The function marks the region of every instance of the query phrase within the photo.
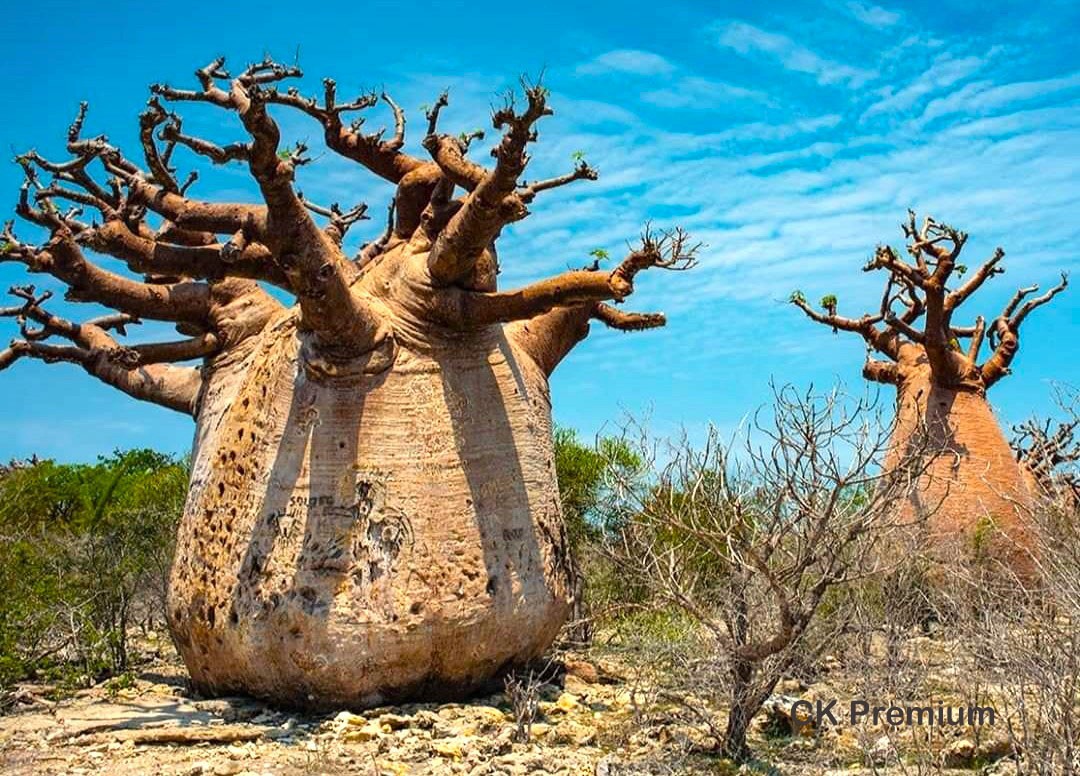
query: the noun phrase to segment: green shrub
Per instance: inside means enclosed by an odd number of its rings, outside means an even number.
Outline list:
[[[46,461],[5,468],[0,475],[0,690],[27,678],[45,679],[66,686],[84,685],[125,671],[130,663],[128,632],[137,617],[163,611],[163,597],[175,532],[187,487],[187,465],[182,461],[148,450],[118,452],[91,465],[67,465]]]

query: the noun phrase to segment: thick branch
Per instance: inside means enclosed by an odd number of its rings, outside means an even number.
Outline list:
[[[129,368],[115,362],[107,350],[86,349],[75,346],[60,346],[34,342],[15,342],[10,349],[19,354],[51,363],[62,361],[78,364],[89,374],[135,398],[157,404],[189,415],[193,414],[202,378],[199,369],[156,364]]]
[[[439,134],[436,130],[437,122],[442,108],[448,106],[448,93],[444,91],[438,98],[435,103],[427,112],[428,130],[422,144],[429,153],[443,174],[455,185],[472,192],[489,173],[484,167],[466,158],[468,143],[473,137],[483,138],[483,131],[479,132],[472,136],[460,138],[445,134]]]
[[[475,326],[532,318],[554,308],[608,300],[621,301],[633,292],[633,281],[637,273],[651,267],[676,270],[689,269],[696,264],[695,254],[697,247],[688,244],[684,233],[677,230],[655,240],[646,232],[641,248],[631,254],[614,270],[609,273],[587,270],[570,271],[515,291],[503,292],[466,292],[463,297],[462,310],[464,325]]]
[[[991,258],[977,269],[970,279],[954,291],[948,294],[945,303],[946,311],[950,313],[956,309],[980,287],[989,278],[1004,272],[998,265],[1005,255],[1004,250],[998,247]]]
[[[507,337],[529,356],[545,374],[550,376],[558,365],[572,349],[589,334],[589,320],[593,315],[596,303],[584,303],[573,306],[555,308],[530,319],[516,321],[506,326]]]
[[[210,332],[201,336],[179,341],[163,343],[150,343],[131,345],[125,348],[137,355],[137,363],[141,365],[179,362],[202,358],[212,355],[219,351],[220,345],[217,336]]]
[[[863,371],[863,376],[867,379],[876,382],[896,385],[900,382],[899,369],[896,363],[884,361],[868,358],[864,364]]]
[[[351,286],[357,270],[334,243],[315,223],[292,185],[295,167],[303,162],[301,145],[294,154],[279,154],[280,130],[267,111],[267,105],[276,93],[264,90],[259,85],[299,75],[298,69],[280,66],[268,60],[250,67],[229,83],[228,92],[216,85],[216,81],[229,78],[220,59],[197,73],[202,86],[202,92],[180,92],[164,85],[151,88],[167,99],[199,100],[235,111],[251,138],[246,160],[266,203],[266,245],[276,257],[300,303],[303,328],[314,331],[323,355],[334,361],[343,361],[370,351],[386,338],[387,332],[369,299],[353,292]],[[333,90],[328,86],[327,104],[333,103]]]
[[[53,224],[56,231],[45,249],[38,250],[15,242],[8,229],[5,233],[5,244],[10,247],[0,256],[0,260],[11,259],[23,262],[31,272],[45,272],[62,280],[70,286],[66,297],[74,301],[96,302],[136,317],[158,320],[204,323],[208,318],[210,301],[209,287],[203,283],[184,282],[165,284],[141,283],[105,270],[85,259],[73,236],[62,224]]]
[[[1019,327],[1031,311],[1049,302],[1058,294],[1065,290],[1068,284],[1067,274],[1062,273],[1061,282],[1043,295],[1029,300],[1017,311],[1017,307],[1024,298],[1037,290],[1037,286],[1020,289],[1009,302],[1002,314],[991,325],[991,331],[998,341],[993,353],[980,368],[981,374],[987,388],[991,386],[1010,373],[1011,364],[1019,348]]]
[[[526,85],[525,92],[528,104],[521,114],[514,113],[512,101],[494,114],[493,123],[497,129],[507,128],[503,138],[493,151],[496,161],[495,168],[485,175],[439,235],[429,255],[429,270],[435,285],[450,285],[464,279],[472,270],[476,262],[506,224],[524,218],[527,213],[524,202],[515,194],[517,181],[527,165],[526,144],[535,138],[534,123],[552,112],[546,105],[546,91],[543,87]]]
[[[215,280],[230,276],[265,280],[288,290],[288,280],[274,261],[270,251],[260,243],[247,241],[241,232],[234,236],[235,240],[222,244],[186,246],[150,239],[134,234],[123,224],[115,219],[85,232],[79,239],[81,243],[98,251],[124,260],[133,271],[143,274],[175,275]]]
[[[331,79],[324,79],[324,102],[321,106],[314,98],[303,98],[294,88],[285,93],[272,89],[267,91],[268,102],[298,109],[315,119],[322,125],[327,146],[339,154],[360,163],[379,176],[398,184],[404,176],[424,163],[400,150],[404,144],[405,116],[400,107],[384,92],[380,97],[392,110],[395,120],[395,132],[390,140],[383,140],[383,131],[367,134],[360,132],[361,120],[346,128],[342,122],[342,113],[365,109],[377,103],[374,95],[363,95],[351,103],[341,104],[336,103],[336,83]]]
[[[967,354],[968,359],[973,363],[977,363],[978,358],[985,335],[986,327],[986,323],[983,316],[978,316],[974,327],[971,333],[971,339]]]
[[[662,313],[640,313],[621,311],[614,307],[603,303],[597,303],[592,309],[592,317],[604,323],[607,327],[621,331],[641,331],[666,325],[666,316]]]
[[[124,179],[132,198],[143,204],[149,209],[167,219],[181,229],[219,234],[231,234],[242,229],[249,232],[257,239],[265,235],[266,209],[256,205],[206,202],[189,199],[150,182],[136,174],[128,174]]]
[[[64,361],[80,365],[86,372],[136,398],[148,401],[188,414],[193,414],[202,378],[199,369],[158,365],[132,366],[133,353],[113,340],[102,327],[91,323],[77,324],[49,313],[39,306],[42,298],[29,300],[22,310],[22,314],[40,323],[47,334],[62,336],[75,343],[69,346],[51,345],[36,338],[14,341],[8,349],[0,354],[0,370],[21,357],[30,357],[50,363]],[[33,289],[13,289],[13,292],[27,291],[32,295]]]

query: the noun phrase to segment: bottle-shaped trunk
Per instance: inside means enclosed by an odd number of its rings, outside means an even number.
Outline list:
[[[236,384],[208,394],[200,416],[191,492],[179,534],[169,602],[170,625],[197,688],[208,693],[246,692],[281,702],[319,707],[364,706],[415,696],[455,696],[480,687],[503,669],[536,656],[550,644],[569,611],[568,563],[554,471],[547,378],[532,362],[512,350],[498,328],[423,354],[401,349],[392,368],[380,374],[328,379],[308,375],[293,317],[288,317],[267,327]]]
[[[1033,580],[1035,539],[1031,516],[1033,500],[1018,463],[983,392],[972,390],[959,390],[935,384],[927,370],[902,381],[899,387],[896,428],[890,456],[894,461],[907,449],[923,447],[931,457],[900,513],[903,520],[918,518],[924,541],[934,555],[946,561],[985,560],[1003,564],[1022,580]]]

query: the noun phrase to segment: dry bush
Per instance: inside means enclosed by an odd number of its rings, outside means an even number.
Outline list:
[[[516,672],[506,676],[504,682],[505,692],[510,702],[516,725],[514,740],[519,742],[526,743],[531,739],[531,729],[539,711],[540,691],[543,683],[533,671]]]
[[[843,609],[848,613],[843,655],[844,673],[856,697],[943,703],[950,706],[991,707],[996,711],[994,725],[897,729],[867,724],[854,731],[869,768],[888,764],[904,773],[936,773],[948,765],[977,765],[1008,757],[1007,772],[1044,776],[1080,774],[1080,514],[1066,493],[1047,490],[1030,517],[1034,539],[1029,555],[1039,583],[1035,586],[1004,563],[980,554],[980,546],[992,540],[1008,540],[989,521],[954,558],[928,557],[913,545],[904,563],[887,574],[871,578],[848,590]]]
[[[1075,508],[1063,509],[1061,503],[1050,502],[1037,511],[1035,520],[1039,536],[1035,557],[1041,586],[1034,594],[1024,592],[1018,583],[1010,590],[1000,585],[985,586],[979,576],[958,577],[953,587],[955,610],[960,613],[953,630],[971,655],[971,679],[991,687],[1011,751],[1022,754],[1015,764],[1017,774],[1069,776],[1080,772],[1080,515]]]
[[[648,612],[654,618],[673,611],[695,622],[699,634],[673,653],[671,681],[688,691],[702,723],[713,733],[724,755],[741,762],[752,756],[747,741],[748,726],[781,677],[834,641],[837,619],[820,629],[817,620],[830,590],[880,572],[886,556],[872,550],[895,534],[908,535],[910,527],[895,523],[893,505],[910,491],[922,471],[925,451],[916,449],[886,472],[881,468],[888,446],[889,428],[873,400],[849,398],[836,391],[820,396],[787,388],[775,389],[773,406],[758,413],[739,438],[727,443],[711,428],[703,447],[696,448],[684,438],[660,443],[631,423],[625,436],[647,472],[625,479],[625,469],[611,468],[612,522],[607,549],[630,607]],[[719,725],[692,698],[722,700],[729,709],[726,723]]]

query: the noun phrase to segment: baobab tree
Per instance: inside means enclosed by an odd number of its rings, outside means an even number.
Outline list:
[[[912,211],[902,227],[907,243],[908,260],[887,244],[878,247],[863,271],[884,271],[887,280],[878,310],[857,318],[840,316],[836,296],[824,296],[817,311],[798,290],[790,298],[810,319],[838,331],[857,333],[867,342],[868,355],[862,374],[869,380],[897,387],[897,419],[893,442],[893,461],[920,435],[938,452],[904,507],[911,516],[926,520],[929,542],[941,550],[971,554],[972,542],[981,545],[980,551],[1008,565],[1022,577],[1030,571],[1032,494],[985,395],[989,389],[1008,374],[1020,344],[1020,327],[1032,311],[1045,304],[1066,288],[1068,279],[1063,273],[1059,284],[1037,297],[1038,286],[1021,288],[989,324],[981,315],[967,326],[953,322],[958,309],[992,277],[1003,272],[1004,251],[1000,248],[971,273],[958,261],[968,235],[928,216],[920,227]],[[987,339],[991,354],[980,363],[980,353]]]
[[[625,312],[613,306],[631,294],[639,271],[692,267],[696,250],[681,230],[649,230],[614,269],[571,271],[513,291],[498,291],[496,240],[545,191],[597,175],[584,160],[560,177],[532,182],[522,180],[540,119],[552,114],[544,87],[523,81],[523,102],[511,94],[491,119],[500,136],[486,167],[465,155],[477,135],[452,136],[437,129],[446,94],[426,113],[425,159],[404,152],[405,112],[385,93],[341,102],[330,79],[318,100],[278,86],[302,73],[267,59],[230,76],[222,58],[197,71],[195,89],[156,85],[139,123],[144,166],[101,137],[84,138],[85,104],[67,135],[68,159],[55,163],[32,151],[18,157],[26,173],[16,214],[49,233],[41,245],[21,241],[7,225],[1,257],[65,282],[69,300],[101,303],[116,312],[78,324],[48,312],[45,295],[28,286],[14,289],[21,302],[2,312],[20,321],[22,336],[0,355],[0,366],[25,358],[69,363],[139,399],[194,415],[196,426],[190,491],[180,528],[167,605],[169,625],[197,689],[208,694],[246,692],[287,704],[326,707],[465,693],[542,652],[551,643],[571,604],[566,538],[560,515],[552,447],[548,377],[595,320],[622,332],[661,326],[663,315]],[[304,146],[284,147],[273,111],[299,111],[322,128],[326,146],[395,186],[386,232],[349,257],[341,246],[345,232],[365,216],[365,207],[319,206],[297,191],[294,172],[309,160]],[[262,197],[256,204],[195,200],[174,169],[177,148],[221,163],[245,164]],[[170,105],[202,103],[236,115],[247,139],[222,145],[188,134]],[[125,345],[126,328],[144,320],[173,322],[183,340]],[[393,133],[369,132],[344,116],[381,103],[394,115]],[[123,261],[131,273],[114,272],[90,260],[87,250]],[[274,285],[296,301],[288,307],[265,289]]]
[[[1080,479],[1075,470],[1075,463],[1080,460],[1080,440],[1075,439],[1075,432],[1080,423],[1080,418],[1074,417],[1067,421],[1058,422],[1056,429],[1050,420],[1040,422],[1033,418],[1015,427],[1011,444],[1030,490],[1038,497],[1059,501],[1065,508],[1074,509],[1080,504]]]

